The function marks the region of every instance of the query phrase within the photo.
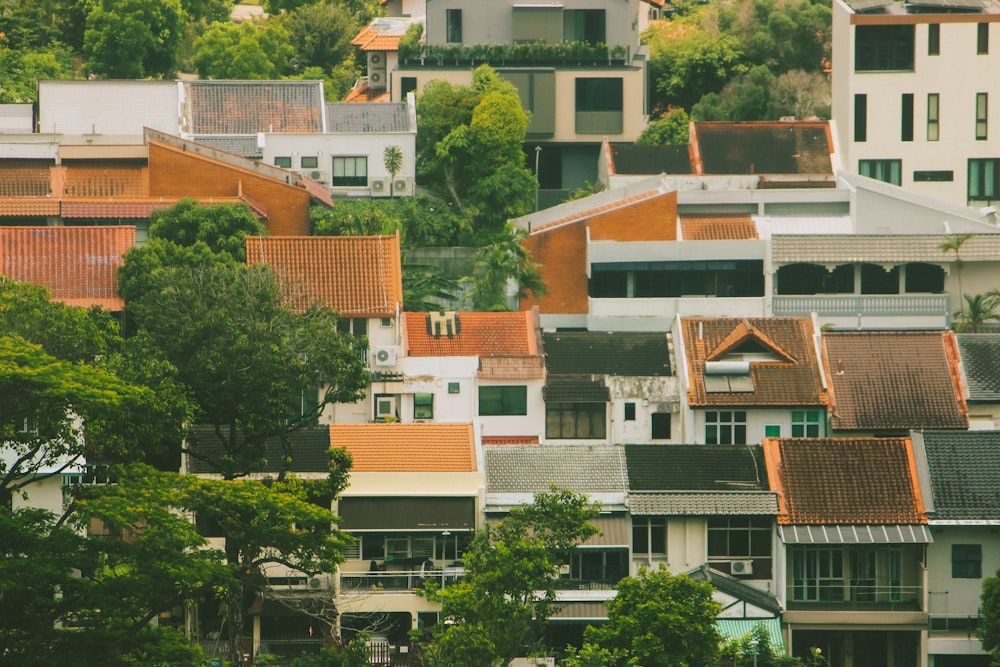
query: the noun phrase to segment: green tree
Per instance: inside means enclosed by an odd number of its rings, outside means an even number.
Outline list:
[[[183,37],[184,13],[179,0],[99,0],[86,18],[83,49],[87,59],[87,69],[92,73],[105,78],[161,78],[173,76],[177,65],[178,49]]]
[[[636,140],[635,144],[646,145],[670,145],[687,146],[689,142],[689,132],[690,118],[683,108],[676,107],[668,110],[666,114],[653,121],[649,125]]]
[[[1000,304],[1000,294],[994,292],[973,295],[962,294],[964,302],[961,309],[955,312],[953,316],[955,320],[954,329],[958,332],[978,333],[982,327],[991,323],[1000,322],[1000,315],[996,312]]]
[[[527,231],[508,222],[502,232],[496,235],[492,241],[478,250],[473,265],[473,275],[465,279],[472,284],[473,309],[480,311],[500,311],[509,309],[508,296],[511,291],[517,298],[524,298],[530,291],[536,298],[545,295],[545,287],[540,277],[539,265],[534,262],[524,246]]]
[[[291,66],[292,71],[301,72],[310,67],[318,67],[325,71],[331,71],[348,58],[353,56],[354,47],[350,44],[360,26],[354,14],[340,3],[319,2],[301,6],[288,13],[281,22],[290,37],[295,53]]]
[[[948,235],[937,247],[943,253],[955,253],[956,272],[958,281],[959,294],[964,296],[964,290],[962,284],[962,261],[960,252],[965,243],[975,236],[972,232],[959,234]]]
[[[390,198],[394,197],[393,183],[398,173],[402,170],[403,156],[400,147],[396,145],[391,145],[386,147],[383,153],[383,157],[384,165],[391,178],[390,185]]]
[[[992,656],[992,666],[1000,665],[1000,571],[993,576],[986,577],[983,582],[980,598],[981,602],[980,611],[981,618],[977,629],[977,633],[984,650]]]
[[[554,584],[559,565],[567,563],[572,548],[599,531],[589,522],[597,516],[599,509],[580,494],[553,488],[551,492],[536,494],[533,504],[515,507],[508,516],[490,528],[475,535],[464,558],[466,574],[461,583],[430,593],[441,602],[441,617],[452,622],[439,624],[423,649],[434,664],[470,667],[492,667],[506,664],[514,657],[531,654],[539,649],[545,623],[556,608]]]
[[[711,120],[746,121],[776,119],[771,102],[771,91],[774,85],[775,77],[766,66],[759,65],[727,82],[720,93],[706,95],[692,107],[691,116],[698,121]]]
[[[793,667],[801,664],[800,659],[784,656],[784,646],[780,644],[774,645],[766,628],[761,624],[757,624],[752,630],[739,639],[734,639],[724,642],[720,652],[721,658],[718,664],[736,667]]]
[[[276,21],[245,21],[241,23],[221,22],[212,24],[194,44],[194,65],[201,78],[218,79],[249,79],[254,80],[277,79],[291,72],[291,63],[295,53],[288,31]]]
[[[24,0],[16,2],[4,2],[0,8],[0,31],[5,37],[11,49],[24,53],[36,50],[44,50],[62,44],[78,50],[82,48],[82,27],[89,8],[86,3],[73,0]]]
[[[67,49],[56,44],[43,48],[22,51],[8,47],[0,37],[0,71],[4,72],[4,80],[0,85],[0,104],[20,104],[37,102],[37,81],[43,79],[73,79],[73,73],[70,54]]]
[[[829,79],[821,73],[792,70],[779,75],[775,80],[771,90],[771,101],[775,117],[792,116],[798,119],[807,119],[813,117],[830,119],[831,91]]]
[[[313,235],[358,235],[391,234],[399,230],[403,247],[430,247],[471,246],[474,241],[470,221],[452,205],[439,199],[423,196],[415,196],[401,199],[350,199],[338,200],[334,208],[314,207],[310,210],[310,223]]]
[[[708,583],[695,581],[685,575],[672,575],[662,566],[656,571],[641,570],[638,576],[626,578],[619,582],[616,596],[607,602],[608,623],[598,627],[587,627],[584,644],[605,649],[618,659],[613,664],[617,667],[640,665],[644,667],[671,667],[675,665],[687,665],[691,667],[705,667],[716,664],[721,638],[714,622],[722,606],[712,598],[713,587]]]
[[[170,208],[156,211],[151,214],[149,234],[151,238],[165,239],[183,247],[192,246],[199,241],[204,242],[212,252],[229,254],[239,263],[245,262],[246,256],[245,237],[250,236],[260,236],[268,234],[265,225],[253,215],[249,207],[244,204],[225,204],[203,205],[192,199],[184,199]]]

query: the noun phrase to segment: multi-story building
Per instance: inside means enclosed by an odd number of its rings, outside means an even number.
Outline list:
[[[1000,203],[1000,152],[997,148],[997,101],[1000,97],[1000,4],[994,0],[978,0],[897,2],[889,0],[834,0],[833,5],[833,114],[839,151],[845,169],[958,204],[982,208]]]

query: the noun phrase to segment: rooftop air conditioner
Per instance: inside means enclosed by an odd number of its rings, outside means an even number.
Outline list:
[[[368,77],[369,85],[373,88],[385,88],[386,74],[384,71],[370,71]]]
[[[736,560],[730,562],[730,567],[732,575],[741,576],[749,575],[753,574],[753,564],[752,560]]]
[[[389,346],[384,346],[375,348],[374,358],[376,366],[394,366],[397,361],[397,352],[395,347]]]
[[[389,190],[389,183],[388,179],[383,178],[379,179],[371,179],[371,192],[373,197],[388,197],[390,193]]]
[[[393,180],[393,194],[399,196],[411,195],[413,192],[412,180],[408,177],[398,177]]]

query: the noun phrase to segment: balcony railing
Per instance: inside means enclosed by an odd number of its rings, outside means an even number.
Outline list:
[[[629,55],[629,48],[624,45],[609,46],[602,43],[593,44],[585,42],[574,41],[555,43],[536,42],[532,43],[508,43],[461,45],[453,44],[400,43],[398,54],[400,62],[405,65],[427,65],[432,66],[489,64],[494,67],[503,66],[566,66],[581,65],[594,66],[598,65],[619,66],[624,65]]]
[[[458,583],[464,576],[464,567],[445,567],[445,568],[426,571],[415,570],[409,571],[365,572],[340,572],[341,590],[345,592],[351,591],[356,592],[366,591],[378,593],[395,593],[410,592],[424,587],[425,583],[431,582],[442,588]]]
[[[796,316],[807,315],[814,312],[821,316],[941,316],[948,318],[950,311],[950,295],[944,294],[861,295],[846,294],[834,295],[774,295],[772,301],[773,315],[778,316]]]
[[[876,585],[850,585],[846,583],[821,582],[810,584],[791,585],[788,589],[789,609],[897,611],[905,611],[920,610],[922,605],[922,586]]]

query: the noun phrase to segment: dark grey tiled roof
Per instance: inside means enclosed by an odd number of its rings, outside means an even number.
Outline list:
[[[330,434],[328,426],[316,426],[302,429],[289,434],[292,452],[292,471],[298,473],[315,472],[324,473],[329,471]],[[205,425],[196,425],[191,428],[191,435],[187,444],[188,447],[211,458],[220,458],[223,454],[222,442],[216,437],[213,426]],[[270,438],[265,445],[265,465],[255,472],[276,473],[281,472],[281,460],[284,455],[279,438]],[[201,459],[191,457],[189,471],[196,474],[213,473],[217,471]]]
[[[318,133],[322,131],[323,92],[321,83],[314,81],[190,81],[185,84],[190,100],[191,133],[195,135],[248,135],[263,132],[303,133]]]
[[[327,131],[333,133],[400,133],[409,131],[409,117],[406,103],[326,103]]]
[[[1000,519],[1000,431],[923,431],[922,435],[934,508],[933,519],[975,520]]]
[[[624,457],[622,447],[606,445],[580,446],[573,445],[541,446],[500,446],[484,446],[487,493],[535,493],[548,491],[552,484],[586,494],[601,493],[624,493],[626,489],[626,478]]]
[[[1000,402],[1000,334],[957,334],[957,341],[965,377],[969,392],[968,401]]]
[[[762,451],[759,445],[624,445],[630,491],[763,491],[768,489],[767,478]]]
[[[192,138],[199,143],[220,150],[235,154],[246,158],[259,159],[263,157],[263,151],[258,145],[257,139],[256,135],[249,136],[197,136]]]
[[[609,388],[600,381],[585,380],[555,379],[542,389],[545,402],[607,402],[610,398]]]
[[[679,146],[657,145],[643,145],[628,143],[615,143],[609,144],[614,162],[614,173],[620,175],[689,174],[693,173],[688,145]]]
[[[605,375],[621,376],[670,376],[671,372],[667,339],[667,333],[627,332],[557,332],[543,334],[543,342],[546,359],[546,369],[549,374]]]
[[[696,581],[706,581],[712,584],[719,591],[750,603],[760,608],[771,612],[777,615],[781,612],[781,607],[776,598],[769,593],[744,583],[732,576],[711,568],[706,563],[687,574]]]
[[[755,491],[753,492],[630,492],[628,499],[630,514],[637,516],[656,516],[679,515],[695,516],[718,515],[777,515],[779,510],[777,496],[773,491]]]

